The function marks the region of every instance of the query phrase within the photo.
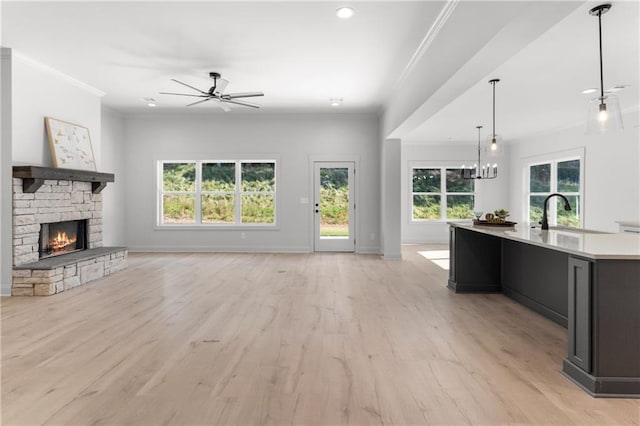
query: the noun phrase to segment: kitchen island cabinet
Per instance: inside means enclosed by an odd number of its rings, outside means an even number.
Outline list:
[[[527,226],[506,227],[476,226],[466,223],[452,222],[450,226],[450,271],[448,287],[458,293],[500,292],[566,328],[568,332],[568,354],[562,365],[563,373],[593,396],[612,397],[640,397],[640,236],[627,234],[610,234],[574,229],[552,229],[545,231]]]

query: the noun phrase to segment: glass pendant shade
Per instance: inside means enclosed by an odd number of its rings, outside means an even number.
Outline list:
[[[606,95],[608,96],[594,98],[589,101],[589,105],[588,112],[586,134],[600,134],[615,131],[623,130],[623,123],[617,96],[613,95]]]
[[[608,12],[612,6],[609,2],[597,6],[590,9],[589,14],[598,18],[599,59],[600,83],[600,96],[589,101],[588,115],[585,129],[587,134],[594,134],[611,132],[623,129],[622,119],[617,96],[613,95],[609,95],[605,96],[604,88],[603,65],[602,36],[602,15]]]
[[[486,139],[485,148],[485,153],[487,157],[495,157],[503,155],[503,143],[502,136],[498,134],[494,135],[490,134]]]

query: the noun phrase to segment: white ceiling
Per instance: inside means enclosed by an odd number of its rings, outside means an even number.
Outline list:
[[[353,112],[376,112],[390,94],[392,87],[442,7],[443,2],[351,2],[357,14],[349,20],[339,20],[334,11],[344,3],[331,1],[313,2],[164,2],[154,2],[64,3],[4,2],[2,12],[2,44],[105,92],[104,104],[117,109],[132,111],[148,108],[139,98],[150,97],[157,99],[158,110],[182,108],[193,99],[158,95],[159,91],[182,92],[182,87],[169,80],[175,78],[206,90],[214,83],[208,77],[210,71],[219,71],[229,84],[225,92],[264,91],[264,98],[256,98],[266,112],[334,111],[329,105],[329,98],[344,98],[341,110]],[[220,112],[215,105],[206,104],[192,108],[197,111]]]
[[[571,2],[566,17],[546,18],[550,22],[564,18],[534,39],[511,40],[517,54],[498,60],[482,78],[466,69],[455,74],[455,65],[476,66],[477,56],[500,48],[506,34],[518,34],[518,26],[528,26],[529,11],[522,2],[485,2],[480,9],[477,2],[463,1],[455,7],[459,17],[478,9],[482,12],[465,19],[449,19],[444,30],[433,32],[432,25],[447,1],[257,1],[207,1],[189,2],[144,1],[140,2],[46,2],[0,1],[2,25],[1,44],[105,92],[103,104],[130,113],[151,111],[139,98],[150,97],[157,99],[156,112],[222,113],[214,104],[183,108],[191,100],[157,94],[161,91],[183,91],[168,79],[175,78],[204,89],[212,85],[207,73],[218,70],[230,82],[226,92],[263,91],[265,98],[256,98],[263,107],[259,112],[238,107],[232,113],[329,112],[380,112],[397,93],[410,96],[419,92],[400,85],[400,79],[426,37],[435,36],[434,48],[426,49],[419,59],[433,70],[445,72],[444,79],[453,82],[456,90],[444,97],[437,92],[421,96],[448,100],[402,135],[402,140],[411,143],[474,143],[477,139],[475,125],[485,125],[485,136],[491,127],[491,87],[486,81],[495,77],[502,79],[497,86],[497,131],[509,141],[534,133],[578,123],[585,118],[588,96],[580,94],[581,89],[598,86],[597,19],[587,13],[597,2]],[[611,11],[603,16],[603,38],[605,57],[605,87],[629,83],[632,87],[618,94],[622,109],[638,109],[640,84],[639,1],[616,1]],[[517,20],[510,18],[511,31],[489,39],[481,51],[464,48],[486,42],[473,32],[486,36],[502,11],[504,24],[510,4],[512,11],[523,10]],[[335,10],[346,3],[354,7],[357,15],[348,21],[336,19]],[[329,107],[329,98],[344,98],[344,104],[338,109]],[[554,8],[550,3],[540,2],[539,16]],[[530,26],[544,28],[541,18],[532,16]],[[440,81],[423,79],[425,88]]]
[[[581,124],[586,120],[588,100],[599,94],[583,95],[582,89],[599,87],[598,24],[597,18],[590,15],[589,10],[600,2],[582,3],[569,15],[505,62],[497,65],[495,69],[402,139],[409,143],[477,143],[477,125],[482,125],[483,140],[492,130],[492,86],[487,82],[494,77],[502,80],[496,84],[496,133],[501,134],[506,142],[533,135]],[[636,1],[613,2],[613,8],[602,17],[605,89],[620,84],[632,86],[617,93],[622,111],[635,111],[633,120],[624,124],[628,128],[637,127],[640,122],[638,107],[640,103],[640,2]]]

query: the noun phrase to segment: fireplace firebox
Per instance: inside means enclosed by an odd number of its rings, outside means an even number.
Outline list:
[[[47,258],[87,249],[87,220],[77,220],[75,221],[69,221],[41,224],[39,246],[39,252],[40,258]]]

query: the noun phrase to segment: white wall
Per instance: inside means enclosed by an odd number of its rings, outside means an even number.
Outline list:
[[[43,117],[48,116],[83,126],[89,129],[93,149],[98,171],[102,171],[101,164],[100,92],[57,71],[14,52],[12,85],[13,89],[13,128],[12,157],[14,165],[25,164],[51,167],[53,165]]]
[[[12,90],[11,86],[12,64],[12,58],[11,49],[1,47],[0,52],[0,296],[6,296],[11,294],[12,276],[12,200],[11,196],[12,192],[11,131],[12,116],[11,112]]]
[[[400,179],[401,173],[401,141],[397,139],[387,139],[382,141],[382,151],[381,166],[382,170],[381,189],[381,209],[382,213],[381,230],[383,237],[383,249],[384,259],[389,260],[402,260],[401,247],[401,234],[400,211],[401,189]]]
[[[317,157],[328,158],[359,157],[359,167],[355,176],[358,181],[357,232],[357,249],[361,252],[379,252],[380,209],[379,176],[379,130],[377,117],[354,115],[234,115],[230,113],[193,116],[128,116],[125,120],[125,174],[127,178],[126,197],[126,244],[131,250],[276,251],[309,251],[313,249],[310,231],[312,224],[311,204],[301,204],[301,198],[312,200],[309,165],[310,158]],[[185,159],[190,157],[217,159],[233,157],[257,158],[278,156],[279,160],[277,174],[278,230],[164,230],[154,229],[156,210],[156,160],[161,159]],[[245,232],[246,239],[240,239],[240,232]]]
[[[584,199],[584,228],[614,232],[618,232],[617,220],[640,221],[640,130],[637,126],[639,119],[637,110],[623,115],[625,129],[619,133],[603,135],[585,135],[582,126],[530,137],[520,140],[512,148],[510,152],[511,175],[510,186],[511,210],[518,219],[523,221],[527,220],[527,214],[524,210],[526,184],[523,173],[530,157],[550,154],[575,149],[584,149],[585,154]]]
[[[423,165],[438,166],[452,166],[471,165],[477,162],[477,145],[431,145],[409,144],[403,143],[401,159],[401,193],[402,243],[444,243],[448,241],[448,226],[445,221],[434,221],[412,222],[411,217],[411,200],[412,182],[411,167],[418,166],[422,161]],[[490,163],[496,162],[499,166],[498,178],[486,181],[476,180],[476,207],[485,212],[491,212],[500,208],[509,208],[508,184],[509,180],[509,166],[507,162],[508,147],[505,147],[505,156],[492,159]]]
[[[108,246],[120,246],[125,245],[125,190],[127,183],[125,172],[125,141],[124,118],[119,112],[102,106],[101,127],[101,136],[102,148],[101,157],[103,170],[115,174],[115,183],[109,183],[103,191],[103,245]]]

